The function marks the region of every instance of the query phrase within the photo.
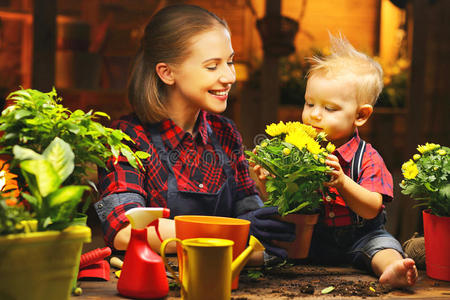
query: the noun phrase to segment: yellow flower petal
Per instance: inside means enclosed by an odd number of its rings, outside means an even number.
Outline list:
[[[414,163],[410,165],[408,165],[408,167],[404,169],[403,174],[403,176],[407,179],[414,179],[418,174],[418,169],[416,164]]]

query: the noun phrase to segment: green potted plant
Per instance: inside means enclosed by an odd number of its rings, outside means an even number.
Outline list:
[[[328,153],[334,152],[335,146],[329,142],[325,148],[321,146],[321,142],[326,142],[325,133],[317,133],[313,127],[297,122],[289,122],[285,123],[281,121],[277,124],[271,124],[267,126],[266,133],[272,137],[261,141],[256,147],[254,152],[246,151],[250,161],[263,167],[272,175],[267,178],[265,185],[268,196],[265,202],[265,206],[277,206],[279,213],[286,221],[296,223],[296,241],[289,243],[282,243],[287,249],[289,258],[305,258],[308,254],[313,227],[317,223],[320,204],[324,195],[333,197],[323,185],[323,183],[329,181],[329,167],[324,163]]]
[[[119,153],[123,153],[134,167],[139,167],[141,160],[149,155],[139,152],[133,153],[123,141],[132,141],[127,135],[120,131],[107,128],[94,120],[99,117],[108,117],[103,113],[83,112],[79,110],[72,112],[62,106],[55,90],[47,93],[29,89],[10,93],[7,99],[14,102],[5,109],[0,117],[0,131],[4,132],[0,139],[0,153],[7,157],[8,172],[16,177],[17,183],[16,188],[19,192],[14,195],[9,191],[3,191],[0,200],[0,254],[0,272],[2,279],[0,283],[0,298],[15,299],[68,299],[79,262],[82,243],[90,240],[90,229],[86,226],[71,226],[80,209],[85,194],[93,188],[86,176],[95,164],[104,167],[106,159],[112,156],[117,158]]]
[[[423,213],[423,219],[425,246],[425,259],[427,275],[432,278],[450,281],[450,245],[448,237],[450,236],[450,184],[449,180],[450,172],[450,148],[432,143],[427,143],[424,145],[419,145],[417,149],[419,153],[414,154],[412,159],[409,160],[402,165],[402,170],[404,178],[400,185],[403,194],[407,195],[419,202],[415,205],[424,207]]]

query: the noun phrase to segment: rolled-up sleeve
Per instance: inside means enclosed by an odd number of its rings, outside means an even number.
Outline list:
[[[259,208],[263,207],[263,203],[259,195],[255,194],[255,195],[248,196],[236,201],[234,215],[237,216],[241,215],[249,211],[255,210]]]
[[[94,207],[99,217],[104,234],[105,243],[112,248],[114,239],[118,231],[125,227],[129,222],[125,215],[125,212],[132,208],[145,206],[145,199],[141,195],[134,193],[119,193],[115,194],[110,194],[94,204]]]

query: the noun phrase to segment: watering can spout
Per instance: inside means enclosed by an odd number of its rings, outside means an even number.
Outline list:
[[[251,235],[250,238],[249,242],[249,246],[233,261],[231,266],[232,272],[232,280],[238,275],[245,265],[250,257],[251,253],[254,251],[261,251],[265,250],[264,246],[260,243],[258,239]]]

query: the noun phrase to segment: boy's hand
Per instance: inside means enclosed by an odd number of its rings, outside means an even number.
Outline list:
[[[335,155],[331,154],[329,154],[327,158],[325,164],[332,168],[332,169],[333,170],[328,173],[332,176],[329,182],[324,183],[325,186],[335,187],[338,188],[342,185],[344,181],[346,176],[343,171],[340,165],[339,160]]]
[[[249,164],[252,168],[256,175],[263,187],[264,185],[265,187],[265,183],[267,179],[267,178],[270,174],[269,172],[260,165],[253,162],[250,162]],[[252,152],[256,154],[256,147]],[[272,174],[271,176],[273,176]]]
[[[265,184],[266,180],[268,175],[269,177],[270,173],[260,165],[256,164],[257,165],[252,165],[253,169],[253,170],[257,176],[260,181]]]

